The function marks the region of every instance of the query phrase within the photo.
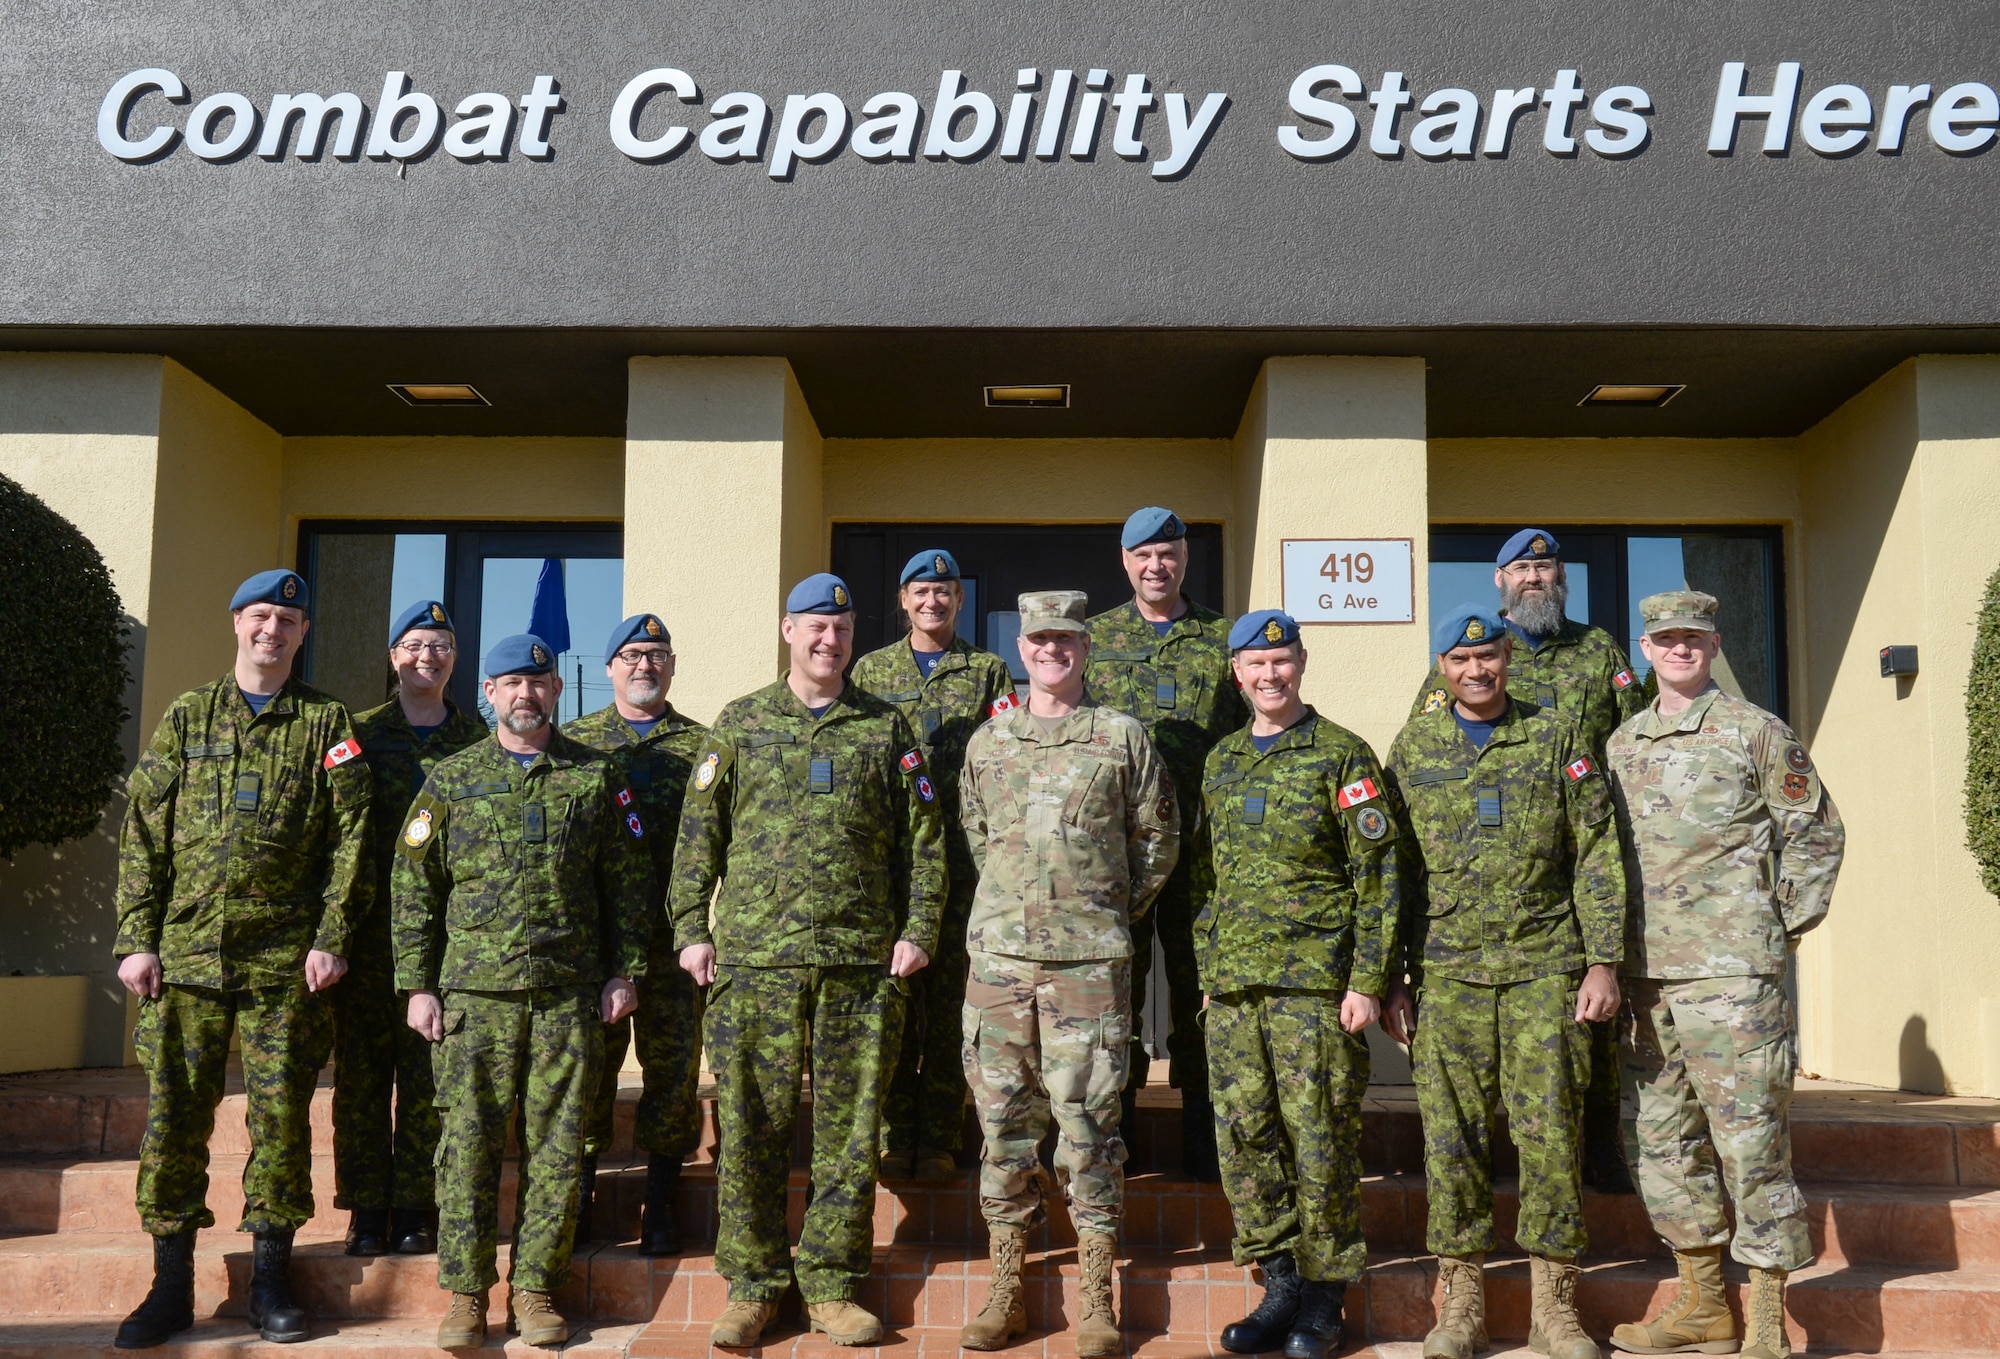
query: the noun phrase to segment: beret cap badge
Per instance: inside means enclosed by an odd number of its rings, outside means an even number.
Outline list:
[[[280,588],[283,596],[287,599],[296,598],[298,590],[297,578],[288,576],[283,582]]]
[[[1547,554],[1548,548],[1546,539],[1538,534],[1529,545],[1530,552],[1535,556],[1539,557]]]
[[[1464,634],[1467,639],[1476,642],[1483,639],[1486,631],[1483,624],[1476,618],[1468,622],[1464,630]]]
[[[1284,630],[1277,620],[1273,619],[1266,622],[1264,630],[1265,638],[1274,643],[1282,642],[1284,635]]]
[[[446,616],[442,607],[436,603],[432,603],[429,608],[429,614],[433,621],[441,623],[446,622]]]
[[[648,636],[657,637],[661,635],[662,629],[660,622],[656,618],[648,617],[645,622],[644,629]]]
[[[536,644],[531,647],[531,656],[534,662],[539,665],[547,665],[549,657],[546,651],[540,644]]]
[[[848,595],[843,585],[835,584],[832,590],[833,601],[836,605],[844,607],[848,602]]]

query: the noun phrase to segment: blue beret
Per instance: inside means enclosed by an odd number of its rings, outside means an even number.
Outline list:
[[[389,644],[392,648],[409,631],[415,629],[435,629],[456,632],[447,612],[441,602],[433,600],[423,600],[410,605],[397,616],[390,630]]]
[[[1287,646],[1300,640],[1299,626],[1291,616],[1280,610],[1268,609],[1249,613],[1239,618],[1231,628],[1228,639],[1229,649],[1233,652],[1249,649],[1261,650]]]
[[[898,584],[907,584],[914,580],[929,581],[957,580],[961,578],[960,568],[952,554],[942,549],[931,549],[916,553],[904,566]]]
[[[626,618],[613,629],[605,648],[605,662],[608,666],[618,651],[635,639],[654,642],[671,649],[671,637],[662,620],[655,615],[643,613]]]
[[[556,666],[556,656],[540,638],[531,634],[519,634],[504,638],[493,646],[486,659],[485,670],[487,678],[494,679],[509,675],[551,673]]]
[[[1149,543],[1177,541],[1186,537],[1186,529],[1182,520],[1170,510],[1156,506],[1141,509],[1132,514],[1125,523],[1121,537],[1121,545],[1126,550],[1134,550]]]
[[[1524,528],[1508,539],[1496,557],[1496,566],[1505,566],[1515,561],[1525,559],[1541,560],[1560,558],[1560,544],[1553,535],[1542,529]]]
[[[229,606],[232,612],[257,603],[270,603],[309,612],[309,590],[304,579],[292,570],[279,568],[261,572],[244,581],[234,593]]]
[[[1433,626],[1432,651],[1440,655],[1460,645],[1481,645],[1502,640],[1508,635],[1506,625],[1495,610],[1484,606],[1461,605]]]
[[[852,611],[854,607],[851,594],[842,578],[830,573],[817,573],[799,582],[787,596],[785,608],[788,613],[838,614]]]

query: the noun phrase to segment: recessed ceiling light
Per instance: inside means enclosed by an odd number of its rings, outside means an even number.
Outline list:
[[[984,388],[986,406],[993,407],[1067,408],[1070,404],[1070,386],[1066,384],[1034,384],[988,386]]]
[[[1600,384],[1579,402],[1579,406],[1612,406],[1657,408],[1665,405],[1686,389],[1684,384]]]
[[[413,406],[490,406],[490,402],[471,385],[462,383],[390,383],[388,387],[404,401]]]

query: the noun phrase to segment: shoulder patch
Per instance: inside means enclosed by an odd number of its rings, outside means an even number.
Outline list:
[[[634,839],[643,839],[644,832],[642,822],[637,810],[627,810],[625,817],[625,825]]]
[[[1372,841],[1378,841],[1385,837],[1388,832],[1390,823],[1385,813],[1378,807],[1369,806],[1362,809],[1354,818],[1356,829],[1363,838]]]
[[[1379,796],[1379,790],[1373,778],[1364,778],[1340,788],[1337,797],[1338,807],[1344,810],[1369,801]]]
[[[620,788],[616,795],[617,804],[621,807],[629,807],[634,800],[634,796],[629,787]]]
[[[422,848],[428,841],[432,833],[432,811],[427,807],[419,810],[407,825],[402,837],[405,844],[413,849]]]
[[[924,760],[920,749],[914,747],[899,758],[899,768],[905,773],[913,772],[923,765]]]
[[[1449,701],[1449,691],[1443,688],[1432,689],[1426,697],[1422,707],[1422,713],[1427,714],[1443,709]]]
[[[1621,669],[1612,675],[1612,682],[1615,688],[1622,691],[1631,687],[1635,681],[1633,674],[1628,669]]]
[[[988,705],[988,716],[992,717],[1019,708],[1021,704],[1019,697],[1013,693],[1008,693],[998,698]]]
[[[1803,775],[1811,772],[1812,764],[1809,755],[1801,744],[1793,740],[1786,748],[1784,755],[1787,766],[1796,773]]]
[[[323,768],[329,770],[353,760],[362,754],[362,749],[357,740],[350,738],[333,746],[326,751],[323,760]]]
[[[706,791],[714,782],[718,774],[720,759],[718,752],[711,750],[706,754],[697,767],[692,781],[697,791]]]
[[[1573,783],[1580,781],[1594,771],[1595,765],[1589,757],[1580,757],[1566,766],[1564,770],[1565,776]]]
[[[1801,805],[1810,799],[1812,790],[1810,778],[1805,774],[1794,772],[1787,772],[1784,776],[1781,788],[1781,796],[1788,802]]]
[[[927,775],[919,774],[914,781],[914,787],[918,797],[925,803],[934,802],[936,794],[934,786]]]

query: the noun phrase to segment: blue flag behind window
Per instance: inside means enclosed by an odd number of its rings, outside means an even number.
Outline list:
[[[545,558],[537,581],[527,630],[541,639],[558,655],[568,652],[571,646],[563,564],[558,558]]]

